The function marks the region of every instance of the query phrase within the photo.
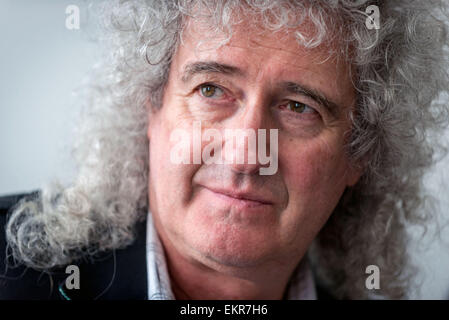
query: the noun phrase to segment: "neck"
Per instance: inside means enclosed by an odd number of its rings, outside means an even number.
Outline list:
[[[248,272],[243,270],[240,275],[236,274],[232,274],[222,273],[204,265],[183,261],[168,259],[168,266],[171,282],[173,292],[177,300],[281,300],[285,295],[288,283],[288,277],[282,277],[282,275],[277,275],[264,273],[264,277],[258,275],[259,271]],[[252,273],[250,278],[248,273]]]

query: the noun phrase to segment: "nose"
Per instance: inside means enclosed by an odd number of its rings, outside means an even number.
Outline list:
[[[239,113],[235,114],[232,119],[228,124],[224,131],[224,144],[223,149],[226,162],[233,172],[246,174],[250,175],[259,173],[260,168],[267,166],[261,164],[258,154],[258,149],[270,150],[269,146],[268,121],[268,117],[269,111],[266,107],[266,102],[264,102],[262,97],[257,97],[249,102],[241,109]],[[265,130],[265,135],[262,134]]]

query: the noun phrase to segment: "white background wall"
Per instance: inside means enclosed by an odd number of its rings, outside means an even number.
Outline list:
[[[70,158],[69,149],[70,142],[73,138],[73,125],[78,111],[76,97],[72,95],[72,91],[77,88],[95,60],[96,50],[95,44],[89,40],[89,19],[85,1],[51,0],[1,0],[0,6],[0,195],[38,189],[55,176],[67,183],[74,175],[74,167]],[[423,283],[421,292],[413,292],[411,297],[429,299],[449,299],[449,227],[442,232],[443,244],[428,236],[421,243],[411,242],[410,249],[420,268],[417,276]],[[449,175],[449,158],[434,169],[426,183],[439,200],[439,211],[442,221],[448,223],[449,193],[448,187]],[[81,30],[68,30],[65,26],[66,15],[65,10],[69,4],[79,5],[81,15]],[[417,234],[416,230],[412,230],[413,234]]]

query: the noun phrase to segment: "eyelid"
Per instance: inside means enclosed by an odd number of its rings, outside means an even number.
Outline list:
[[[202,85],[209,84],[217,87],[221,89],[226,93],[231,93],[235,96],[242,96],[242,90],[237,86],[235,82],[231,81],[226,75],[216,74],[198,74],[192,79],[192,83],[194,88],[198,88]]]

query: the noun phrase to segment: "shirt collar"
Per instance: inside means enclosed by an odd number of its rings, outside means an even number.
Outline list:
[[[146,248],[147,260],[148,300],[176,300],[171,288],[170,281],[164,252],[153,223],[152,215],[149,211],[147,219],[147,239]],[[286,300],[317,300],[317,295],[313,275],[306,254],[295,270],[289,282]]]
[[[164,252],[153,223],[152,213],[149,213],[147,219],[147,241],[146,246],[147,260],[148,300],[176,300],[171,289],[170,281]]]

